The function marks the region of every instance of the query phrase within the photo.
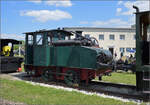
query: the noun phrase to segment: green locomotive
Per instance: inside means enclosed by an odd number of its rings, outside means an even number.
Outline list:
[[[93,38],[87,38],[76,32],[72,32],[66,31],[62,29],[56,29],[54,30],[42,30],[34,32],[29,32],[25,33],[26,35],[26,40],[25,61],[25,70],[29,75],[42,76],[45,80],[49,81],[56,80],[64,80],[68,85],[72,85],[79,84],[80,81],[85,81],[87,84],[89,80],[94,79],[97,75],[101,80],[101,76],[105,74],[109,74],[112,70],[112,66],[111,64],[112,59],[112,55],[110,51],[105,50],[98,47],[98,43],[96,39],[92,37]],[[73,39],[71,38],[75,35],[77,36]]]

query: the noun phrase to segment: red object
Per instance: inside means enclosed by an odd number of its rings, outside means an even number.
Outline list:
[[[21,66],[19,69],[18,67],[18,72],[21,72],[22,70]]]
[[[110,69],[95,70],[87,69],[73,68],[62,67],[61,69],[61,73],[65,73],[69,70],[73,70],[79,73],[80,75],[80,80],[85,80],[86,82],[87,85],[89,81],[89,79],[93,79],[97,76],[102,76],[111,72],[113,71]],[[39,66],[25,65],[25,70],[31,71],[35,71],[35,72],[34,76],[38,76],[42,75],[43,70],[46,69],[53,70],[53,72],[54,72],[58,71],[55,69],[58,67],[54,66],[50,66],[46,67],[42,66],[38,67]],[[54,74],[54,78],[58,80],[64,80],[64,75],[58,76]]]

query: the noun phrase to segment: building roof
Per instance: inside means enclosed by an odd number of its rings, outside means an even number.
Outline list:
[[[92,27],[63,27],[64,30],[71,31],[79,31],[92,32],[135,32],[135,28],[106,28]]]

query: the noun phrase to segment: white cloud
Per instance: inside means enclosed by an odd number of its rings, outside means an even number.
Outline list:
[[[29,0],[27,1],[32,2],[38,4],[42,2],[42,0]]]
[[[49,5],[53,5],[57,7],[68,7],[72,6],[72,4],[70,0],[27,0],[30,2],[38,4],[44,2],[45,2],[45,4]]]
[[[117,8],[117,12],[121,12],[122,8]]]
[[[113,20],[113,22],[112,22],[109,20],[104,23],[108,25],[107,23],[111,24],[111,26],[120,27],[129,27],[134,24],[135,24],[135,15],[133,14],[136,10],[133,8],[133,4],[134,5],[138,7],[140,11],[145,11],[149,10],[149,5],[150,7],[149,1],[120,1],[119,0],[118,5],[121,5],[121,7],[117,8],[116,11],[116,15],[122,15],[127,16],[128,20],[126,21],[120,20],[122,19]]]
[[[124,1],[118,1],[118,5],[121,5],[123,2]]]
[[[150,6],[150,2],[148,1],[120,1],[116,4],[119,5],[121,5],[121,7],[119,6],[116,10],[116,15],[122,15],[127,16],[125,17],[129,20],[124,20],[120,18],[122,17],[118,18],[115,18],[103,21],[97,20],[99,21],[95,21],[89,22],[86,24],[96,27],[119,27],[117,28],[121,27],[122,28],[131,27],[131,25],[135,24],[135,15],[133,13],[135,12],[135,8],[134,10],[133,5],[137,6],[138,7],[140,11],[148,11]],[[84,22],[80,22],[80,24],[83,23],[84,25]]]
[[[33,10],[31,11],[21,11],[20,15],[23,16],[27,16],[34,17],[37,21],[41,22],[45,22],[50,20],[55,21],[57,21],[63,19],[71,19],[72,17],[70,14],[64,11],[58,10],[52,10],[54,11],[46,10]]]
[[[44,2],[48,5],[55,5],[57,7],[68,7],[72,6],[72,4],[70,0],[49,0]]]
[[[22,35],[12,34],[8,34],[2,33],[1,36],[1,38],[14,39],[21,40],[25,40],[25,36],[21,34]]]
[[[135,11],[135,9],[133,9],[133,5],[137,6],[138,7],[140,11],[145,11],[149,10],[149,5],[150,7],[149,1],[136,1],[134,2],[130,1],[126,1],[128,2],[124,2],[123,5],[126,9],[127,7],[127,11],[122,11],[122,13],[120,14],[125,15],[133,15],[133,14]]]
[[[130,23],[131,25],[135,24],[135,15],[134,15],[130,17],[129,16],[128,23]]]
[[[91,22],[92,26],[97,27],[113,27],[124,28],[129,27],[133,24],[131,22],[122,20],[118,18],[114,19],[112,19],[105,21],[97,21]]]
[[[117,8],[116,10],[116,14],[119,15],[122,10],[122,8]]]

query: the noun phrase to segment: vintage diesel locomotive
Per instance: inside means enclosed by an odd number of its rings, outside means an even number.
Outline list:
[[[25,70],[29,75],[36,76],[40,76],[45,80],[49,81],[58,80],[64,80],[66,84],[71,85],[79,84],[81,80],[82,81],[85,81],[87,85],[89,81],[90,80],[94,79],[98,75],[100,80],[102,75],[109,74],[112,70],[112,65],[111,67],[112,60],[112,56],[111,52],[103,49],[99,47],[97,40],[93,37],[89,38],[84,37],[81,33],[68,31],[61,29],[56,29],[52,30],[43,30],[32,32],[26,32],[26,43],[25,58]]]
[[[14,56],[14,51],[13,53],[14,47],[14,45],[21,45],[22,43],[23,42],[13,39],[0,39],[0,47],[1,45],[0,50],[0,66],[1,64],[0,69],[0,73],[12,72],[21,71],[21,63],[23,62],[23,58],[21,57]]]

